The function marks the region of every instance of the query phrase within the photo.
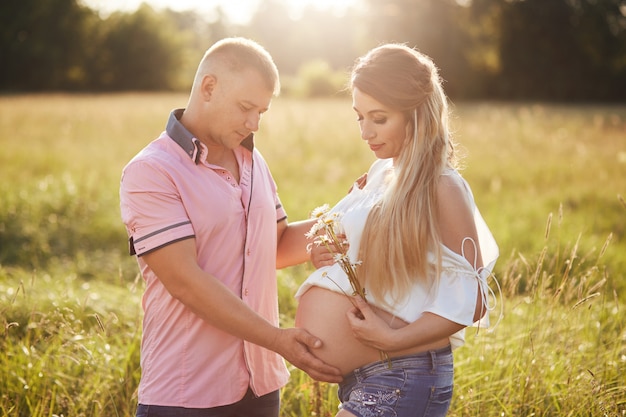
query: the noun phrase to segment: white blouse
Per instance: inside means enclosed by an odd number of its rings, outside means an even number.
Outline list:
[[[476,324],[482,327],[489,327],[488,313],[479,323],[473,323],[478,288],[480,288],[483,302],[487,309],[492,310],[489,297],[494,295],[487,283],[499,254],[498,247],[490,231],[476,207],[470,187],[456,170],[448,169],[443,175],[457,175],[465,185],[470,200],[474,210],[474,217],[484,266],[478,269],[462,256],[442,245],[442,263],[441,276],[437,288],[430,288],[417,281],[401,303],[388,301],[394,308],[390,313],[407,322],[413,322],[425,312],[429,312],[466,326]],[[353,263],[357,260],[361,238],[364,226],[371,208],[379,201],[386,187],[387,173],[393,168],[391,159],[376,160],[369,169],[366,186],[362,190],[355,185],[349,193],[331,209],[331,212],[340,213],[339,222],[349,244],[348,257]],[[339,264],[336,263],[330,266],[322,267],[313,272],[302,284],[295,295],[297,299],[312,286],[322,287],[332,291],[352,294],[352,288],[347,276]],[[464,344],[464,329],[449,337],[454,350]],[[368,302],[378,307],[390,310],[369,295]],[[472,245],[474,240],[467,238]],[[435,261],[431,252],[431,261]]]

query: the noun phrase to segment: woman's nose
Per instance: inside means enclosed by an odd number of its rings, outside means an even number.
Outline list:
[[[375,131],[371,130],[373,129],[368,129],[364,127],[362,127],[361,130],[361,138],[364,140],[369,140],[374,138],[375,136]]]

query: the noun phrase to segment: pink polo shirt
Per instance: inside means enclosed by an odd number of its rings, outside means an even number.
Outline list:
[[[276,267],[277,222],[286,218],[272,176],[262,156],[253,146],[252,136],[245,140],[235,153],[241,171],[238,184],[224,168],[206,163],[206,148],[177,121],[182,113],[180,109],[172,112],[165,131],[130,161],[123,171],[120,192],[122,218],[130,238],[131,253],[135,253],[146,285],[142,303],[144,312],[141,358],[142,373],[138,395],[140,404],[203,408],[231,404],[241,399],[250,386],[258,396],[277,390],[286,384],[289,375],[283,359],[275,353],[232,336],[207,324],[181,303],[172,297],[140,256],[146,253],[182,239],[195,238],[199,265],[222,282],[263,318],[278,326],[278,313]]]

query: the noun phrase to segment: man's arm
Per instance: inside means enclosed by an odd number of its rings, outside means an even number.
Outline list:
[[[277,269],[302,263],[309,260],[309,254],[306,250],[307,245],[313,242],[305,236],[317,219],[311,219],[290,223],[285,219],[277,223]]]
[[[310,348],[318,348],[322,341],[304,330],[295,328],[285,329],[277,328],[257,314],[235,295],[216,278],[201,269],[197,263],[195,239],[186,239],[166,246],[143,256],[146,263],[154,272],[172,296],[181,302],[207,323],[235,336],[271,350],[279,354],[295,366],[303,370],[314,379],[329,382],[337,382],[341,380],[339,371],[323,362],[310,353]]]

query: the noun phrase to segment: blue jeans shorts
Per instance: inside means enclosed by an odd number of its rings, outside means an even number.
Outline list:
[[[136,417],[279,417],[280,400],[279,391],[275,391],[266,395],[260,397],[256,397],[253,392],[249,389],[242,400],[230,405],[216,407],[203,409],[195,409],[179,407],[159,406],[139,404],[136,413]]]
[[[438,417],[446,415],[452,398],[453,390],[453,357],[450,346],[440,349],[391,359],[391,369],[387,361],[376,362],[357,369],[345,377],[339,385],[338,397],[341,402],[340,408],[360,417]]]

